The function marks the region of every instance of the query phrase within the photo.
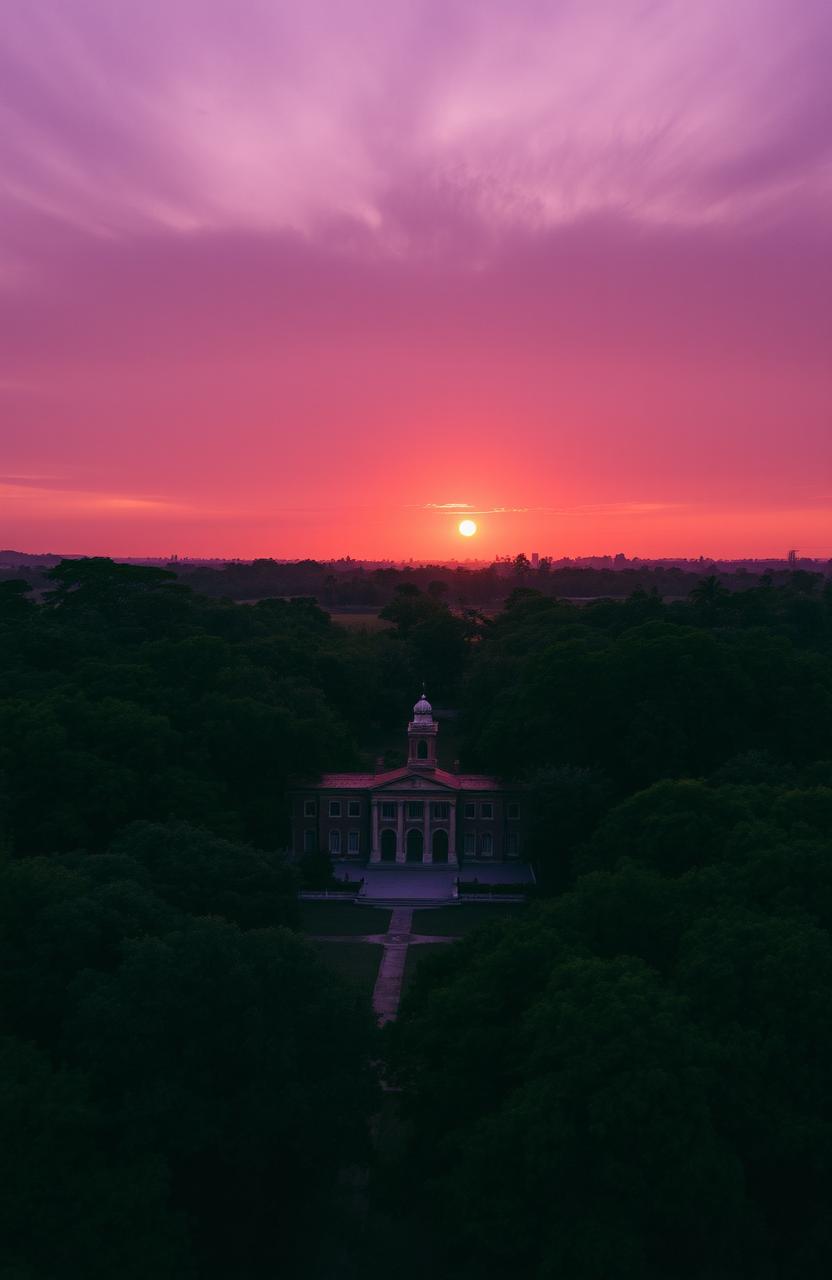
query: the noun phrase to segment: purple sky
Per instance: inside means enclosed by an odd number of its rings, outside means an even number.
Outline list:
[[[832,457],[832,5],[815,0],[468,2],[189,0],[3,0],[0,79],[0,547],[115,553],[441,555],[506,552],[688,554],[832,553],[829,489]],[[461,546],[451,502],[481,513],[479,537]]]

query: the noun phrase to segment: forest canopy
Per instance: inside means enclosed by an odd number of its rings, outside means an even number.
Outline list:
[[[344,1170],[370,1167],[369,1208],[390,1232],[426,1244],[434,1274],[454,1280],[510,1274],[578,1280],[821,1280],[832,1264],[827,1206],[832,1192],[832,1037],[827,1005],[832,963],[832,590],[820,576],[800,572],[733,592],[708,577],[681,600],[638,589],[626,600],[575,604],[519,583],[496,615],[460,605],[437,585],[396,582],[383,603],[386,629],[345,627],[310,596],[242,603],[195,592],[169,571],[100,560],[62,561],[36,591],[22,577],[0,583],[0,1144],[6,1195],[0,1213],[8,1280],[83,1277],[316,1275],[310,1237],[359,1245],[354,1222],[344,1220]],[[537,870],[539,902],[518,919],[480,929],[420,968],[393,1033],[380,1039],[365,997],[329,971],[297,930],[296,871],[287,858],[287,790],[324,769],[368,767],[397,740],[423,678],[436,704],[459,710],[455,745],[465,768],[487,768],[527,788],[531,809],[527,848]],[[401,1088],[402,1137],[392,1151],[373,1154],[368,1136],[379,1107],[378,1064]],[[390,1257],[364,1240],[345,1274],[384,1275]],[[402,1275],[423,1265],[418,1249],[402,1260]]]

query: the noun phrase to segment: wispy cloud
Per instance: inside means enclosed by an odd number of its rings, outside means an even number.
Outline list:
[[[429,503],[420,505],[420,509],[448,514],[461,511],[474,515],[504,515],[530,513],[553,516],[582,515],[592,516],[615,515],[647,515],[679,509],[680,504],[652,502],[618,502],[602,504],[589,504],[565,506],[485,506],[481,507],[468,503]]]
[[[97,512],[115,515],[119,513],[174,516],[190,514],[196,509],[186,503],[157,496],[139,495],[67,487],[66,482],[54,476],[0,476],[0,496],[7,514],[17,506],[25,508],[27,514],[41,513],[51,515],[88,516]]]
[[[58,224],[104,239],[154,230],[184,236],[207,231],[289,229],[332,243],[340,236],[397,252],[443,244],[457,251],[472,239],[479,254],[487,238],[521,226],[534,231],[616,211],[648,224],[703,225],[828,202],[831,14],[826,0],[801,0],[799,23],[790,0],[699,0],[696,5],[638,3],[634,0],[566,0],[562,3],[438,0],[380,6],[375,0],[311,0],[239,6],[228,0],[142,0],[140,21],[115,13],[111,0],[67,6],[63,0],[31,0],[4,13],[2,183],[6,210],[25,213],[46,233]]]

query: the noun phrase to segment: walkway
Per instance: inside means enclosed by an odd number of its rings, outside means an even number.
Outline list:
[[[341,860],[333,863],[333,872],[337,880],[361,877],[363,882],[358,901],[381,905],[385,903],[418,906],[449,904],[455,901],[457,880],[478,880],[481,885],[494,884],[516,884],[520,893],[535,880],[530,865],[523,863],[470,863],[460,867],[437,864],[369,864],[359,867],[355,863]]]
[[[408,906],[392,910],[388,933],[367,935],[316,935],[313,940],[319,942],[342,943],[362,943],[381,944],[384,948],[373,993],[373,1007],[380,1025],[395,1019],[400,1003],[408,950],[409,946],[430,943],[451,943],[457,940],[454,936],[421,935],[412,933],[413,909]]]

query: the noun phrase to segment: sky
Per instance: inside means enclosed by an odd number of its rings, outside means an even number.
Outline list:
[[[832,9],[827,0],[280,0],[0,0],[0,547],[81,554],[450,558],[514,553],[743,556],[832,555]],[[466,513],[479,524],[475,538],[461,539],[456,525]]]

